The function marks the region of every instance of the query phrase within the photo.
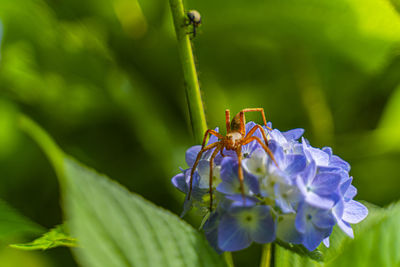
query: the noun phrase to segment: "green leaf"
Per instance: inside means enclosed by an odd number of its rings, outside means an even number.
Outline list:
[[[86,167],[64,154],[45,132],[29,118],[22,116],[20,120],[20,127],[26,132],[39,144],[48,156],[53,164],[59,177],[63,193],[64,207],[71,235],[78,239],[80,247],[73,250],[78,260],[83,266],[179,266],[227,266],[222,258],[210,246],[202,235],[192,227],[175,215],[147,201],[140,196],[130,192],[122,186],[93,170]]]
[[[45,229],[30,220],[19,213],[7,204],[4,201],[0,200],[0,240],[6,238],[23,234],[38,234],[42,233]]]
[[[59,225],[49,231],[42,236],[29,243],[19,244],[13,244],[9,246],[11,247],[24,250],[45,250],[61,246],[72,247],[76,247],[77,243],[76,239],[71,237],[67,233],[64,225]]]
[[[353,240],[347,237],[336,227],[331,237],[331,248],[324,248],[322,244],[319,248],[323,254],[325,262],[321,263],[316,262],[306,257],[295,254],[284,248],[276,246],[275,257],[276,266],[282,267],[289,266],[322,266],[326,267],[345,266],[359,267],[370,266],[399,266],[400,262],[400,255],[398,252],[400,249],[400,233],[398,230],[398,223],[400,220],[400,204],[395,204],[387,208],[379,208],[367,203],[369,214],[365,221],[353,226],[355,234],[355,239]]]

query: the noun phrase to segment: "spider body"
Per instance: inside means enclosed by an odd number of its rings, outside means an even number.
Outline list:
[[[196,31],[198,26],[199,27],[201,23],[201,16],[199,12],[195,10],[191,10],[187,12],[187,16],[188,20],[187,25],[193,25],[193,31],[192,33],[194,38],[196,35]]]
[[[244,199],[244,182],[242,166],[241,164],[242,160],[242,146],[254,141],[258,142],[275,163],[277,165],[273,155],[268,146],[268,141],[264,130],[260,125],[256,125],[246,133],[245,124],[245,112],[261,112],[264,125],[269,129],[266,124],[265,114],[263,108],[251,108],[242,110],[230,121],[230,111],[228,108],[225,113],[226,117],[226,126],[227,134],[224,136],[217,132],[211,129],[207,130],[204,136],[201,149],[197,156],[194,164],[191,170],[190,179],[190,187],[188,195],[188,199],[190,199],[192,190],[193,176],[202,155],[206,150],[214,149],[210,159],[209,187],[210,201],[210,210],[212,210],[212,201],[213,203],[212,190],[213,164],[214,159],[220,152],[223,157],[223,149],[231,150],[236,152],[238,160],[238,176],[240,183],[240,187],[241,193]],[[212,144],[205,146],[206,141],[209,134],[216,136],[220,140]],[[261,132],[264,142],[259,138],[252,135],[258,130]]]

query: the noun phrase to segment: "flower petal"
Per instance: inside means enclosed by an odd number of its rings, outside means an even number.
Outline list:
[[[194,164],[197,156],[201,149],[201,146],[199,145],[198,145],[190,147],[186,152],[185,157],[186,162],[189,167],[192,167]]]
[[[361,221],[368,215],[368,209],[362,204],[356,201],[352,200],[348,201],[350,202],[345,202],[345,206],[343,215],[342,219],[346,222],[353,224],[359,223]]]
[[[305,198],[305,201],[310,205],[318,208],[325,209],[329,209],[333,207],[334,203],[334,202],[332,199],[320,197],[320,196],[312,192],[308,192]]]
[[[344,199],[346,202],[354,198],[357,194],[357,189],[352,185],[350,185],[344,194]]]
[[[306,232],[304,235],[302,244],[310,251],[312,251],[316,249],[323,240],[325,238],[326,232],[316,228],[308,224]]]
[[[323,243],[328,249],[330,245],[330,242],[329,237],[325,237],[327,238],[323,239]]]
[[[238,163],[236,159],[229,157],[227,157],[223,159],[221,163],[221,174],[220,174],[222,181],[226,182],[230,182],[234,180],[238,180]]]
[[[333,227],[336,223],[336,222],[332,213],[330,210],[318,210],[320,211],[316,212],[312,219],[313,224],[319,228],[321,228],[325,229]]]
[[[302,171],[305,169],[307,161],[306,160],[305,156],[301,155],[289,154],[290,155],[286,155],[286,158],[287,166],[285,170],[285,172],[289,174],[290,175],[301,172]]]
[[[352,238],[354,238],[354,234],[353,230],[350,225],[349,223],[342,221],[344,220],[339,220],[338,223],[339,228],[347,235]]]
[[[282,134],[286,139],[287,141],[296,140],[300,138],[304,133],[304,129],[300,128],[296,128],[285,132],[282,132]]]
[[[238,220],[234,217],[226,213],[221,219],[218,229],[218,246],[221,250],[226,251],[235,251],[240,250],[246,248],[250,245],[252,241],[250,235],[250,233],[246,231],[246,229],[240,226]]]
[[[339,167],[344,170],[348,172],[350,171],[350,164],[339,157],[333,154],[330,160],[329,166],[332,166]]]
[[[317,174],[313,181],[312,186],[312,191],[317,194],[321,196],[329,196],[333,194],[336,190],[338,187],[341,180],[341,176],[337,173],[321,173]]]
[[[251,231],[251,236],[252,238],[255,242],[263,244],[268,243],[274,241],[275,237],[275,223],[270,213],[270,209],[269,206],[261,205],[263,206],[257,206],[253,208],[259,215],[260,217],[257,227],[255,230]]]
[[[278,238],[286,242],[292,243],[295,244],[300,244],[302,241],[302,236],[296,229],[295,224],[296,214],[285,214],[287,215],[283,215],[278,218],[277,231],[277,238]]]
[[[172,184],[179,190],[184,193],[187,193],[187,186],[185,178],[185,175],[182,173],[175,175],[171,180]]]

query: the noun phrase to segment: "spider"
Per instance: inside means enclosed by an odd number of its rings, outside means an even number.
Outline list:
[[[225,113],[226,119],[226,126],[227,134],[224,136],[217,132],[211,129],[207,130],[204,136],[201,148],[197,156],[194,164],[191,170],[190,177],[190,187],[188,195],[188,201],[191,198],[193,175],[195,171],[203,153],[208,150],[215,148],[210,159],[209,183],[210,205],[210,211],[212,211],[212,204],[213,200],[212,191],[213,161],[219,152],[223,156],[223,149],[236,151],[238,161],[238,176],[240,183],[240,189],[244,200],[244,186],[243,184],[244,180],[241,162],[242,162],[242,146],[254,141],[258,142],[274,162],[276,166],[278,166],[272,153],[268,146],[268,141],[264,129],[259,125],[255,125],[247,134],[245,128],[245,112],[261,112],[264,124],[269,130],[273,130],[267,126],[263,108],[249,108],[241,110],[230,122],[230,110],[226,109]],[[216,136],[220,140],[212,144],[205,146],[206,141],[209,134]],[[265,143],[262,142],[260,138],[253,135],[257,129],[259,129],[263,137]]]
[[[196,35],[196,30],[199,25],[200,27],[201,21],[201,16],[199,12],[195,10],[189,10],[187,13],[187,15],[188,21],[186,25],[189,26],[189,25],[193,25],[193,30],[192,35],[193,33],[193,39]]]

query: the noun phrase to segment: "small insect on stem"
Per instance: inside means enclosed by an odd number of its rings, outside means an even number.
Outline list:
[[[188,20],[186,26],[192,25],[193,27],[193,31],[188,34],[193,34],[193,39],[196,35],[197,26],[198,27],[199,27],[201,23],[201,16],[199,12],[195,10],[189,10],[187,13],[187,18]]]
[[[260,112],[262,116],[264,125],[270,130],[273,130],[267,126],[263,108],[248,108],[240,111],[231,121],[230,118],[230,111],[228,108],[225,113],[226,117],[226,126],[227,134],[224,136],[214,130],[208,129],[204,136],[201,149],[197,156],[194,164],[191,170],[190,179],[190,187],[188,195],[188,199],[190,199],[192,190],[193,176],[202,155],[206,151],[215,148],[210,159],[209,185],[210,203],[210,211],[212,211],[213,201],[212,189],[213,167],[213,162],[218,153],[222,154],[223,149],[235,151],[238,158],[238,176],[240,184],[240,190],[244,201],[245,200],[244,183],[244,178],[241,164],[242,160],[242,146],[254,141],[258,142],[274,162],[276,166],[278,166],[272,153],[268,146],[268,141],[264,130],[260,125],[256,125],[246,133],[245,124],[245,113],[250,112]],[[210,134],[215,136],[220,140],[212,144],[205,146],[207,138]],[[258,130],[262,133],[263,141],[258,137],[252,135]]]

